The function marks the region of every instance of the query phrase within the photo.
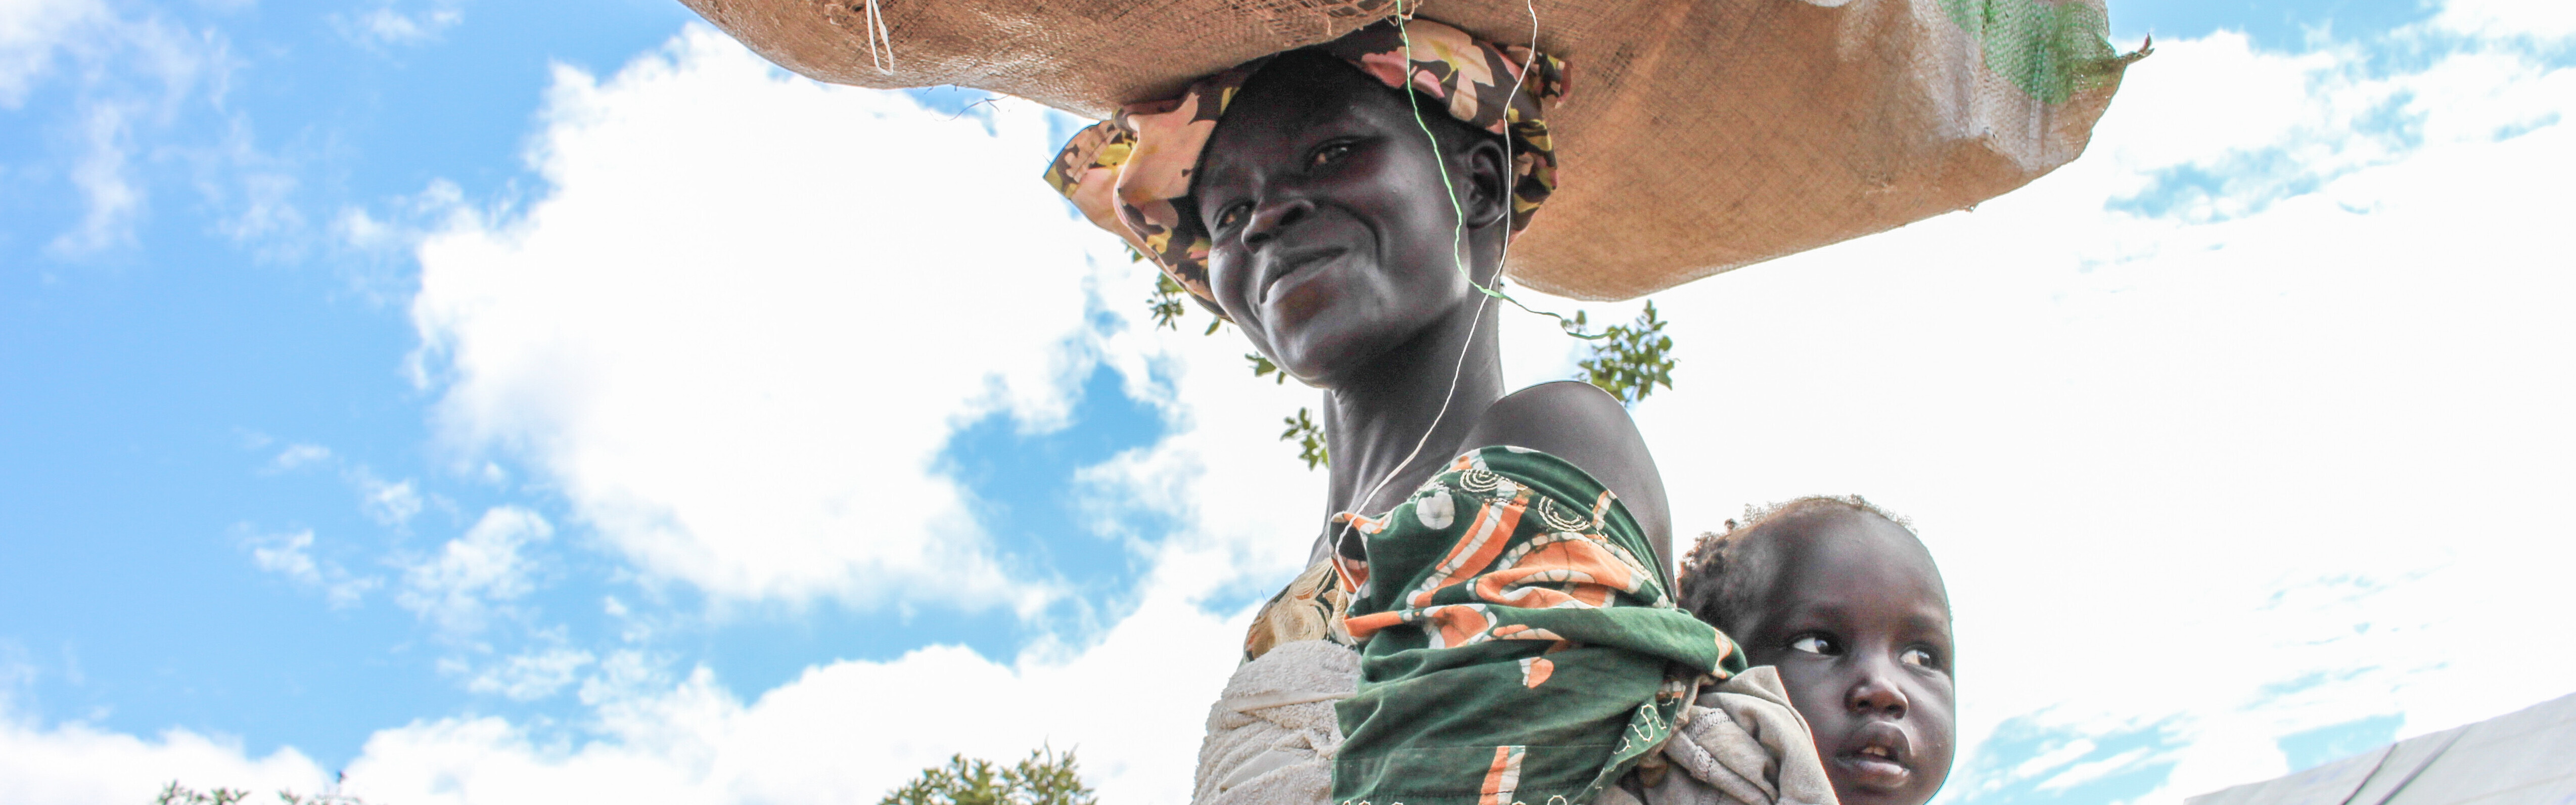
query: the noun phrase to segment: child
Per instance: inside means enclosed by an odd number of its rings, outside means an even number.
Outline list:
[[[1923,805],[1942,787],[1954,755],[1951,613],[1941,576],[1926,548],[1900,519],[1854,496],[1801,498],[1752,515],[1741,526],[1729,520],[1727,532],[1703,536],[1686,560],[1678,582],[1680,606],[1738,640],[1752,665],[1773,667],[1796,709],[1810,725],[1816,749],[1840,805]]]

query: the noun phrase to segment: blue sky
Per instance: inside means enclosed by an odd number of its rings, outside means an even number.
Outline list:
[[[558,63],[604,73],[667,39],[695,16],[674,2],[439,5],[460,19],[418,42],[372,38],[358,29],[367,6],[267,3],[220,9],[182,3],[114,9],[214,43],[226,90],[178,95],[140,75],[48,76],[8,118],[9,209],[5,417],[9,563],[4,633],[13,659],[40,669],[28,709],[48,719],[82,718],[140,734],[172,726],[239,734],[256,750],[291,744],[327,759],[352,757],[373,728],[459,710],[533,715],[545,710],[468,694],[437,673],[427,636],[397,607],[330,609],[243,559],[246,538],[307,529],[415,549],[470,526],[470,515],[500,502],[546,507],[544,488],[459,482],[429,447],[428,396],[403,374],[417,341],[402,305],[413,281],[399,259],[355,252],[326,231],[337,210],[376,207],[444,180],[474,199],[518,194],[534,181],[522,159],[530,122]],[[1001,655],[1027,639],[1014,619],[926,615],[909,629],[858,628],[839,607],[749,612],[719,628],[686,629],[670,645],[752,694],[819,660],[887,657],[946,634]],[[1034,510],[1059,505],[1072,468],[1151,440],[1161,425],[1109,384],[1076,410],[1088,426],[1051,439],[1018,439],[1006,418],[966,428],[951,449],[978,493]],[[82,106],[131,90],[167,106],[129,128],[133,183],[146,201],[96,250],[56,247],[84,218],[74,178]],[[546,557],[556,579],[532,606],[579,634],[603,629],[595,599],[615,588],[615,568],[571,549]],[[416,521],[388,524],[358,506],[370,483],[404,483],[429,504]],[[1093,582],[1133,575],[1093,559],[1069,571]],[[247,199],[247,174],[283,177],[286,191]],[[238,237],[241,217],[276,214],[293,223]],[[329,454],[291,467],[278,458],[300,444]],[[1050,459],[1022,465],[1001,454],[1029,447]],[[338,560],[363,572],[378,558],[355,550]],[[921,93],[937,106],[959,106],[951,90]],[[676,590],[680,612],[700,605]],[[1024,549],[1046,557],[1042,537]]]
[[[10,745],[81,760],[38,769],[0,763],[0,786],[54,792],[64,802],[141,801],[133,791],[171,776],[209,784],[307,787],[347,768],[353,791],[394,803],[505,801],[604,784],[621,762],[650,763],[645,723],[714,712],[704,735],[766,735],[801,696],[890,724],[917,716],[940,694],[828,693],[847,680],[1012,679],[994,697],[1071,690],[1117,675],[1154,635],[1224,645],[1248,605],[1291,573],[1318,480],[1271,440],[1307,392],[1242,377],[1238,346],[1201,335],[1149,331],[1135,302],[1149,280],[1086,232],[1030,177],[1073,120],[980,93],[829,91],[764,70],[666,0],[0,1],[0,719]],[[2202,1],[2113,4],[2123,46],[2152,33],[2160,54],[2142,64],[2089,157],[2023,194],[1865,242],[1686,287],[1662,303],[1684,329],[1687,364],[1670,399],[1639,407],[1671,479],[1718,489],[1676,514],[1713,520],[1737,505],[1816,491],[1861,491],[1917,514],[1996,658],[2048,622],[2008,618],[2003,591],[2036,584],[2005,557],[2031,558],[2072,527],[2077,545],[2164,538],[2152,489],[2194,495],[2215,545],[2264,534],[2279,549],[2194,577],[2207,607],[2169,620],[2209,643],[2263,656],[2242,689],[2165,693],[2124,704],[2054,682],[1963,687],[1969,745],[1948,802],[2160,802],[2568,693],[2531,682],[2459,693],[2505,671],[2436,652],[2364,664],[2350,658],[2439,645],[2505,625],[2461,626],[2445,614],[2463,579],[2568,529],[2543,517],[2485,519],[2444,549],[2407,553],[2421,525],[2353,495],[2408,496],[2403,509],[2568,479],[2549,452],[2576,444],[2544,410],[2569,398],[2564,326],[2509,314],[2567,302],[2568,286],[2510,272],[2558,266],[2531,227],[2454,238],[2538,210],[2514,175],[2562,173],[2570,20],[2500,2]],[[786,763],[774,788],[693,777],[657,802],[873,797],[904,770],[954,751],[1014,754],[1040,740],[1094,746],[1095,769],[1118,801],[1180,801],[1197,721],[1226,658],[1163,669],[1174,702],[1123,727],[1077,707],[1009,728],[928,733],[883,748],[886,760],[829,774]],[[1827,399],[1794,412],[1717,399],[1735,377],[1803,377],[1820,360],[1859,360],[1916,391],[1903,411]],[[1951,466],[1930,459],[1975,451],[2000,465],[2088,445],[2135,494],[2062,495],[2055,509],[1998,470],[1993,486],[1919,480]],[[1989,249],[1977,318],[1940,322],[1852,288],[1912,287],[1897,262],[1960,243]],[[1938,441],[1971,425],[1931,414],[2020,388],[2023,449]],[[1844,457],[1688,422],[1767,416],[1855,434]],[[1837,332],[1763,349],[1732,327],[1788,316]],[[1514,372],[1530,380],[1562,374],[1566,346],[1522,332]],[[912,157],[811,169],[792,157],[842,140]],[[937,267],[960,243],[1025,273],[985,282]],[[2505,311],[2411,285],[2435,257]],[[1746,453],[1770,460],[1770,476],[1672,457]],[[2120,527],[2050,525],[2031,511],[2128,515]],[[2349,240],[2360,256],[2303,265],[2302,246]],[[2220,733],[2259,734],[2259,754],[2235,767]],[[2347,512],[2300,520],[2231,495]],[[1882,342],[1925,323],[1949,340],[1907,348]],[[2011,334],[2065,325],[2055,352]],[[2421,212],[2402,189],[2467,199]],[[2155,467],[2213,468],[2204,488]],[[2067,547],[2066,562],[2128,561]],[[883,219],[812,213],[838,203]],[[776,735],[831,744],[830,729]]]

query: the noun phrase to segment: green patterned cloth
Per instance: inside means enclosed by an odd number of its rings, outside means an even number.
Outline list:
[[[1354,592],[1344,626],[1362,646],[1362,675],[1355,697],[1336,706],[1345,737],[1334,768],[1333,799],[1347,805],[1487,805],[1587,803],[1666,739],[1699,680],[1728,677],[1746,665],[1727,637],[1673,605],[1669,572],[1658,563],[1641,529],[1612,493],[1579,468],[1545,453],[1514,447],[1488,447],[1464,455],[1383,517],[1338,516],[1364,540],[1366,559],[1341,561],[1341,587]]]

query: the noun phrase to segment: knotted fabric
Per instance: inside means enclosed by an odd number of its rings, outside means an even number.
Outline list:
[[[1665,741],[1701,682],[1726,679],[1746,666],[1728,637],[1676,607],[1668,595],[1671,580],[1631,515],[1608,489],[1580,469],[1548,454],[1515,447],[1489,447],[1465,454],[1383,517],[1337,516],[1364,540],[1365,558],[1340,560],[1343,589],[1354,591],[1344,628],[1362,647],[1357,693],[1336,707],[1344,737],[1333,767],[1333,798],[1344,805],[1503,805],[1558,802],[1589,803]]]

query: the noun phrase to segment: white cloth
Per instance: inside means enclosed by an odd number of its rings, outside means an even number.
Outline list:
[[[1283,643],[1238,668],[1210,713],[1195,776],[1193,805],[1294,805],[1330,803],[1331,770],[1341,739],[1333,702],[1353,696],[1360,671],[1357,652],[1322,639]]]
[[[1774,668],[1765,665],[1737,675],[1712,691],[1704,692],[1684,714],[1658,757],[1667,765],[1662,772],[1639,772],[1645,794],[1643,804],[1625,790],[1611,789],[1596,805],[1837,805],[1836,798],[1815,747],[1809,724],[1796,712]]]

